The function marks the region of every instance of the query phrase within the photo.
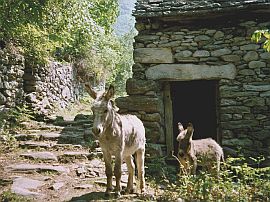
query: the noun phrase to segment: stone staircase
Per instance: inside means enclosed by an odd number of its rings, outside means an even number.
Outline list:
[[[5,192],[14,193],[18,196],[22,196],[27,198],[31,201],[51,201],[49,202],[72,201],[82,202],[99,200],[103,201],[110,200],[103,195],[106,188],[106,183],[105,166],[102,157],[102,153],[97,141],[94,140],[91,134],[92,118],[85,115],[77,115],[73,121],[66,121],[59,117],[53,120],[48,120],[49,123],[39,122],[23,123],[25,129],[14,135],[17,141],[14,149],[5,154],[0,154],[0,200],[1,194]],[[137,194],[122,195],[117,201],[139,201],[148,199]],[[121,180],[123,189],[126,187],[128,176],[125,162],[122,166],[122,176]],[[154,195],[155,190],[148,184],[147,189],[151,197]],[[17,199],[14,201],[22,201],[22,199]]]
[[[0,192],[9,191],[28,198],[32,201],[84,201],[105,199],[102,193],[105,189],[106,181],[104,163],[102,159],[102,153],[96,142],[92,138],[90,133],[92,124],[91,119],[83,117],[83,119],[76,119],[73,121],[56,120],[51,124],[37,122],[29,123],[24,123],[26,129],[15,135],[18,144],[15,150],[7,154],[0,154],[0,171],[0,179],[10,185],[4,187]],[[126,164],[122,166],[124,173],[122,177],[122,183],[126,187],[127,179],[127,171]]]

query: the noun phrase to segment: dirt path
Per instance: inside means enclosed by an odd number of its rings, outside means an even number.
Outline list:
[[[113,196],[107,199],[104,195],[106,180],[104,164],[100,149],[91,138],[89,133],[91,126],[91,117],[82,115],[73,121],[56,120],[53,124],[48,124],[35,122],[31,123],[25,123],[26,129],[17,134],[12,150],[3,149],[0,155],[0,194],[5,195],[4,198],[13,197],[15,201],[21,201],[25,200],[19,196],[27,197],[25,198],[30,201],[48,201],[52,202],[69,201],[75,202],[98,201],[109,201],[114,200]],[[163,191],[156,184],[153,189],[152,183],[147,183],[148,196],[142,196],[138,194],[123,195],[115,201],[148,201],[155,200]],[[127,182],[127,169],[125,164],[123,164],[122,186],[125,187]],[[89,137],[87,142],[84,137]]]

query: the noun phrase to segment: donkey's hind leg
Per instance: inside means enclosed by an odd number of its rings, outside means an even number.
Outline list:
[[[125,193],[130,194],[128,193],[133,193],[134,190],[133,185],[134,176],[135,170],[135,166],[134,164],[132,155],[131,155],[127,157],[126,156],[125,161],[127,165],[128,171],[128,177],[127,190],[126,188]]]
[[[138,173],[138,177],[140,184],[141,193],[144,193],[145,191],[145,181],[144,176],[145,172],[144,167],[145,149],[139,149],[136,153],[136,161]]]

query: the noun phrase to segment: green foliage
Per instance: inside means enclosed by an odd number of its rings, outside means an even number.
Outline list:
[[[256,42],[257,44],[260,40],[264,39],[263,46],[263,47],[266,51],[270,52],[270,31],[267,29],[263,30],[256,30],[253,34],[251,38],[251,40]]]
[[[19,130],[21,127],[21,123],[25,121],[27,121],[34,118],[32,112],[27,106],[23,105],[22,107],[18,106],[14,108],[4,112],[1,112],[0,117],[0,135],[1,149],[6,150],[11,149],[9,148],[13,148],[17,145],[13,142],[17,142],[16,141],[13,134],[15,130]]]
[[[247,165],[247,163],[242,163],[246,160],[242,157],[238,158],[228,158],[223,165],[218,177],[213,173],[201,171],[196,175],[189,175],[183,174],[178,176],[178,180],[172,181],[168,184],[168,188],[160,200],[163,201],[171,201],[180,198],[190,201],[270,201],[270,168],[254,168]],[[263,159],[263,158],[260,157],[253,159],[258,166]]]
[[[100,46],[104,45],[104,39],[111,34],[111,24],[115,21],[117,14],[117,0],[110,1],[102,0],[94,0],[90,1],[86,0],[61,0],[63,1],[55,0],[39,1],[29,0],[25,1],[17,0],[4,0],[0,2],[0,39],[6,41],[14,43],[16,46],[20,46],[23,53],[32,60],[34,59],[37,63],[45,63],[52,57],[56,57],[61,60],[69,60],[76,57],[82,57],[86,50],[96,49],[100,49]]]
[[[25,197],[19,196],[14,193],[12,193],[9,191],[5,191],[5,193],[4,191],[0,197],[0,201],[7,202],[30,202],[31,200]]]

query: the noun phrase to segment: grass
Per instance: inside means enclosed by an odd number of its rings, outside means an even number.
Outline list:
[[[0,201],[3,202],[30,202],[31,200],[21,196],[16,195],[16,194],[9,191],[7,191],[3,192],[0,196]]]
[[[270,201],[270,167],[263,168],[259,168],[259,163],[263,158],[252,159],[257,163],[258,167],[254,168],[245,163],[246,159],[242,158],[228,158],[223,164],[218,178],[215,174],[202,171],[199,171],[197,175],[187,175],[185,174],[179,175],[177,171],[173,170],[171,166],[166,165],[164,159],[155,159],[146,163],[147,166],[146,171],[147,181],[153,184],[161,184],[166,187],[164,193],[158,199],[158,201],[174,201],[180,198],[186,201],[246,201]]]

